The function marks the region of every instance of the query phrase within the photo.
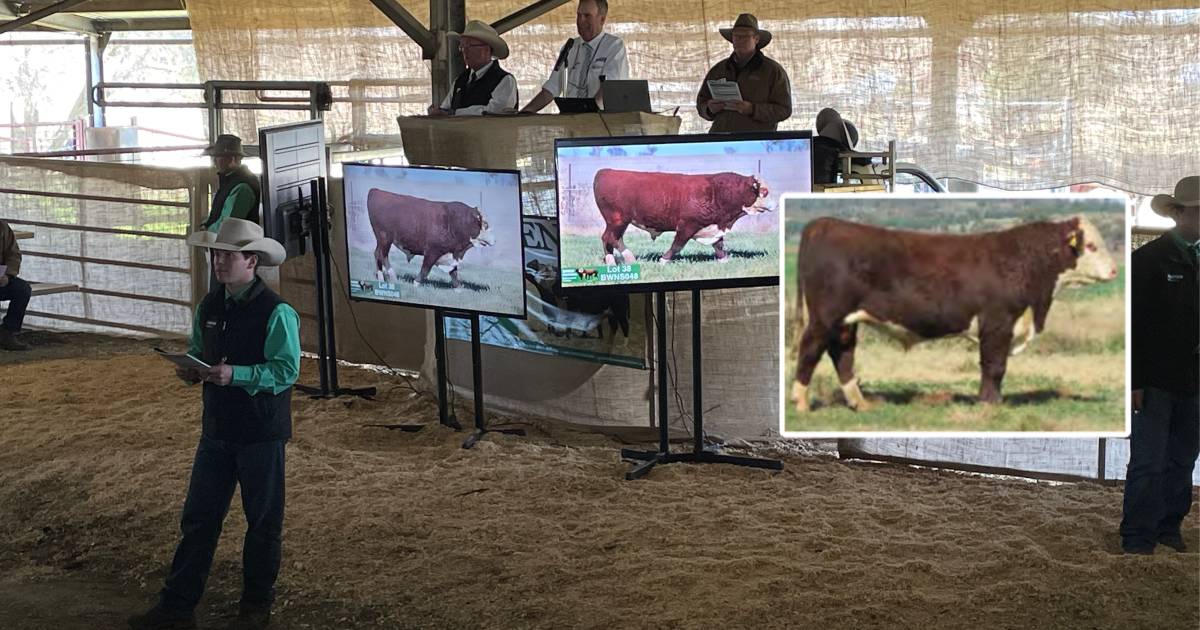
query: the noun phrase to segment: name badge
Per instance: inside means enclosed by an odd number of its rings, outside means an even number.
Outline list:
[[[218,324],[217,320],[206,320],[204,324],[205,328],[210,328],[208,329],[216,328]]]
[[[1167,282],[1173,283],[1182,281],[1184,275],[1180,274],[1175,274],[1167,273],[1166,278]]]

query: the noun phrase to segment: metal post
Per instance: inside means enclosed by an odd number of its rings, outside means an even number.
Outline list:
[[[659,447],[659,452],[664,453],[669,451],[668,405],[667,400],[668,395],[666,327],[666,293],[659,290],[656,294],[656,365],[658,381],[657,390],[658,399]]]
[[[703,439],[704,435],[703,422],[702,385],[703,387],[701,343],[701,297],[700,290],[692,289],[692,335],[693,351],[692,372],[693,388],[694,452],[699,453],[703,451]]]
[[[451,49],[445,33],[452,32],[461,33],[465,26],[465,0],[430,0],[430,30],[434,37],[437,52],[431,62],[431,82],[433,102],[439,102],[448,92],[454,80],[464,67],[456,48]]]
[[[478,313],[472,313],[470,317],[473,383],[475,425],[478,431],[486,430],[483,408],[483,393],[481,341],[481,334],[480,319]]]
[[[439,423],[449,426],[450,420],[448,412],[448,397],[445,334],[444,311],[440,309],[434,309],[435,331],[435,358],[437,378]]]

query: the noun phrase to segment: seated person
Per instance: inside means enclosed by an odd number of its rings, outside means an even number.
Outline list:
[[[478,20],[472,20],[467,25],[460,37],[459,50],[467,69],[457,77],[450,92],[438,107],[431,105],[428,111],[429,115],[476,115],[514,111],[518,102],[517,83],[515,77],[501,68],[497,60],[507,58],[509,54],[508,45],[490,25]]]
[[[13,231],[6,222],[0,219],[0,266],[4,267],[0,274],[0,301],[8,301],[7,310],[0,324],[0,350],[19,351],[29,350],[28,346],[15,338],[15,334],[20,332],[27,307],[30,300],[32,290],[29,283],[18,277],[22,256]]]
[[[623,80],[628,79],[629,69],[626,49],[623,41],[617,36],[603,32],[608,10],[608,0],[580,0],[577,10],[577,31],[580,36],[569,39],[560,51],[549,79],[544,83],[541,91],[523,108],[521,112],[537,112],[543,109],[557,96],[572,98],[595,98],[599,95],[601,79]]]

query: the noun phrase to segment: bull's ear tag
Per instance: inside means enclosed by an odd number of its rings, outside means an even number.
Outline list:
[[[1078,255],[1080,251],[1079,242],[1079,232],[1072,232],[1067,242],[1070,248]]]

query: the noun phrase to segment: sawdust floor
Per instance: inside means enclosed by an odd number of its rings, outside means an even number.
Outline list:
[[[529,421],[529,437],[489,436],[472,451],[459,448],[464,435],[436,425],[415,434],[363,426],[370,423],[434,422],[436,403],[392,377],[346,368],[342,385],[379,385],[376,401],[294,399],[295,437],[289,446],[284,558],[273,627],[284,628],[1135,628],[1200,626],[1200,555],[1161,549],[1151,558],[1119,555],[1120,487],[1026,482],[814,456],[788,442],[758,453],[783,457],[787,467],[781,474],[724,466],[671,465],[654,470],[646,479],[626,483],[617,440],[546,421]],[[191,459],[198,436],[199,392],[178,382],[165,362],[147,353],[153,342],[39,333],[35,352],[0,354],[0,628],[114,629],[153,601],[171,557]],[[221,627],[238,599],[243,518],[236,496],[200,613],[201,627]],[[1184,529],[1192,549],[1200,548],[1200,530],[1194,509]],[[305,362],[303,381],[313,381],[314,364]]]

